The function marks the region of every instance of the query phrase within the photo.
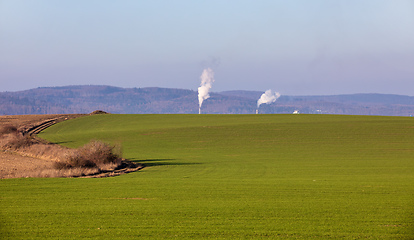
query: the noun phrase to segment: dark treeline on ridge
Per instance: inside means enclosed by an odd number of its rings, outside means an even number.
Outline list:
[[[97,109],[112,113],[135,114],[198,114],[198,101],[197,92],[192,90],[150,87],[152,88],[123,88],[108,86],[86,85],[82,86],[47,87],[15,92],[0,92],[0,115],[40,114],[54,114],[89,113]],[[259,113],[266,114],[299,112],[306,114],[332,114],[365,115],[408,116],[414,114],[414,97],[398,95],[382,94],[351,94],[347,95],[313,96],[287,96],[283,95],[275,102],[271,104],[261,104]],[[263,93],[258,91],[224,91],[226,92],[210,93],[211,97],[203,102],[201,113],[206,114],[255,114],[257,107],[257,101]]]

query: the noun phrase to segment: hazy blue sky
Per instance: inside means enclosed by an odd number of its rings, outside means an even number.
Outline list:
[[[132,1],[80,0],[0,0],[0,91],[14,91],[38,87],[86,84],[100,84],[124,87],[146,87],[151,86],[175,88],[198,89],[203,68],[210,66],[216,73],[212,91],[235,90],[265,90],[270,88],[284,95],[303,95],[375,92],[414,95],[414,0],[287,0],[283,1],[271,0],[220,0]]]

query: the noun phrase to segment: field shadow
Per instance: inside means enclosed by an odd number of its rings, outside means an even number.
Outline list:
[[[158,166],[178,165],[187,165],[202,164],[200,163],[182,162],[177,162],[177,159],[135,159],[133,158],[128,160],[135,163],[139,163],[145,166],[145,167]]]

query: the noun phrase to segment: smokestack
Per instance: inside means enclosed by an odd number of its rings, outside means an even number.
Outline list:
[[[273,93],[271,89],[267,90],[262,94],[260,98],[257,102],[257,107],[256,114],[258,114],[258,110],[260,105],[264,103],[269,104],[274,102],[281,96],[280,93],[276,92]]]
[[[212,84],[215,80],[214,79],[214,73],[212,69],[210,68],[206,68],[208,69],[204,69],[201,76],[200,75],[201,82],[200,86],[198,89],[199,109],[199,114],[201,114],[201,108],[203,101],[209,98],[210,97],[209,92],[212,86]]]

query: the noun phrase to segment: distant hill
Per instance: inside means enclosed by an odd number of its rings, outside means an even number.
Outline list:
[[[46,87],[14,92],[0,92],[0,115],[38,114],[79,113],[88,113],[98,109],[113,113],[135,113],[142,114],[147,113],[162,114],[166,113],[173,114],[198,114],[198,99],[196,91],[181,89],[159,88],[155,87],[149,88],[123,88],[108,86],[86,85],[82,86]],[[268,114],[275,113],[292,113],[296,111],[308,114],[332,114],[365,115],[409,116],[414,114],[414,97],[397,95],[377,94],[352,94],[348,95],[316,96],[282,96],[273,104],[262,104],[258,112]],[[203,102],[202,113],[209,114],[255,114],[257,101],[263,92],[255,91],[225,91],[216,93],[210,93],[211,97]]]

